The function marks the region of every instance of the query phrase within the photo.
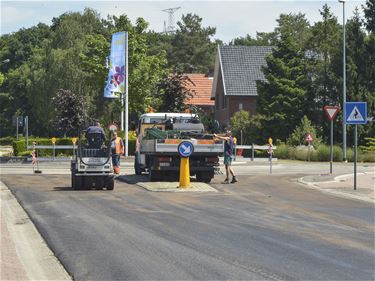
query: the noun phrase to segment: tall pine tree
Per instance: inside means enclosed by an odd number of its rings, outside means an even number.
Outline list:
[[[267,64],[263,71],[267,80],[266,82],[258,82],[258,98],[257,111],[266,117],[264,120],[264,129],[268,135],[278,139],[285,140],[298,124],[304,115],[309,115],[310,111],[310,106],[313,101],[308,98],[307,94],[311,85],[311,81],[309,75],[309,57],[304,47],[309,37],[309,24],[303,14],[280,15],[279,26],[276,30],[279,34],[279,41],[276,46],[271,55],[266,58]]]

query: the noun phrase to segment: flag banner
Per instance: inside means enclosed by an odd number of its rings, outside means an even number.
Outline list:
[[[104,98],[120,98],[121,94],[125,94],[125,71],[127,71],[126,67],[126,44],[128,44],[126,39],[127,37],[125,32],[120,32],[112,34],[111,51],[109,61],[109,72],[104,91]]]

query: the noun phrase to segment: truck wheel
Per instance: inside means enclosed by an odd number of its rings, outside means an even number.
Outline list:
[[[209,173],[197,173],[196,177],[197,179],[197,181],[206,183],[210,183],[212,178],[214,178],[212,177],[214,176]]]
[[[159,172],[151,169],[149,171],[149,180],[151,181],[155,181],[159,180],[160,176]]]
[[[138,161],[138,157],[137,154],[135,155],[134,166],[135,173],[136,175],[140,175],[142,174],[142,170],[139,165]]]
[[[106,185],[105,185],[108,191],[109,190],[113,190],[114,188],[114,178],[107,178],[106,181]]]

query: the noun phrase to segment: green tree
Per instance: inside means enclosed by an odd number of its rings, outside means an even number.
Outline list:
[[[250,137],[250,133],[249,129],[250,125],[250,117],[249,112],[242,110],[240,110],[233,115],[230,120],[230,124],[231,130],[233,135],[237,137],[239,143],[244,144],[248,144],[251,138]],[[242,137],[242,143],[241,142],[241,135]]]
[[[304,47],[308,39],[309,29],[309,24],[302,14],[295,15],[281,15],[278,21],[279,25],[276,29],[279,34],[280,39],[272,53],[266,58],[267,66],[263,70],[267,81],[263,82],[259,81],[257,85],[258,91],[258,95],[257,111],[264,116],[264,133],[277,139],[285,140],[305,114],[312,114],[310,107],[312,100],[310,100],[307,94],[311,89],[311,80],[308,75],[310,69],[309,60]]]
[[[305,116],[301,119],[301,120],[299,125],[295,128],[292,134],[288,137],[287,142],[288,145],[292,145],[296,146],[301,145],[307,144],[306,143],[305,139],[308,134],[312,135],[314,139],[314,146],[318,146],[321,142],[321,138],[317,135],[317,130],[316,128],[309,119]]]
[[[229,44],[230,45],[251,46],[272,46],[276,44],[277,40],[277,36],[276,32],[268,32],[270,33],[264,32],[257,32],[255,39],[248,34],[244,37],[239,37],[232,40]]]
[[[366,29],[370,32],[375,33],[375,0],[366,0],[366,4],[362,6],[364,13],[364,14],[366,21],[365,20]]]
[[[181,21],[177,22],[178,28],[171,42],[172,48],[168,52],[168,63],[169,67],[177,69],[185,73],[208,73],[213,72],[216,50],[216,43],[210,39],[216,34],[216,28],[212,27],[202,27],[202,18],[197,15],[190,13],[186,15],[183,15]]]
[[[374,59],[374,54],[367,54],[367,50],[366,41],[368,41],[363,25],[363,21],[360,17],[358,9],[356,9],[352,18],[347,22],[347,101],[366,101],[370,115],[375,109],[375,89],[371,89],[371,84],[374,80],[369,74],[374,68],[374,66],[367,63]],[[359,126],[358,131],[360,144],[364,142],[364,137],[371,136],[371,133],[374,129],[374,124],[369,123],[367,126]],[[354,130],[353,126],[349,126],[348,129],[349,134],[354,134]],[[351,143],[352,138],[350,138],[348,143]]]
[[[309,97],[315,101],[309,105],[315,112],[315,114],[310,115],[312,122],[323,129],[323,134],[328,139],[329,133],[329,125],[323,111],[323,107],[326,105],[340,105],[341,90],[340,79],[341,74],[337,72],[340,71],[340,69],[342,74],[342,48],[338,48],[342,42],[341,33],[341,29],[337,21],[337,19],[332,13],[326,3],[320,11],[323,20],[318,22],[311,28],[312,32],[312,36],[311,40],[307,42],[307,47],[311,52],[313,57],[312,66],[313,87]],[[336,134],[339,134],[338,129]]]

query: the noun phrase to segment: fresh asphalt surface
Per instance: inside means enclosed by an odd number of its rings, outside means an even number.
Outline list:
[[[220,183],[225,177],[217,175],[212,185],[219,193],[179,193],[149,192],[137,186],[117,181],[114,191],[71,191],[69,175],[2,175],[2,179],[17,197],[52,250],[75,280],[250,280],[375,280],[374,229],[374,204],[334,197],[299,185],[295,179],[303,175],[241,175],[239,183],[226,185]]]

